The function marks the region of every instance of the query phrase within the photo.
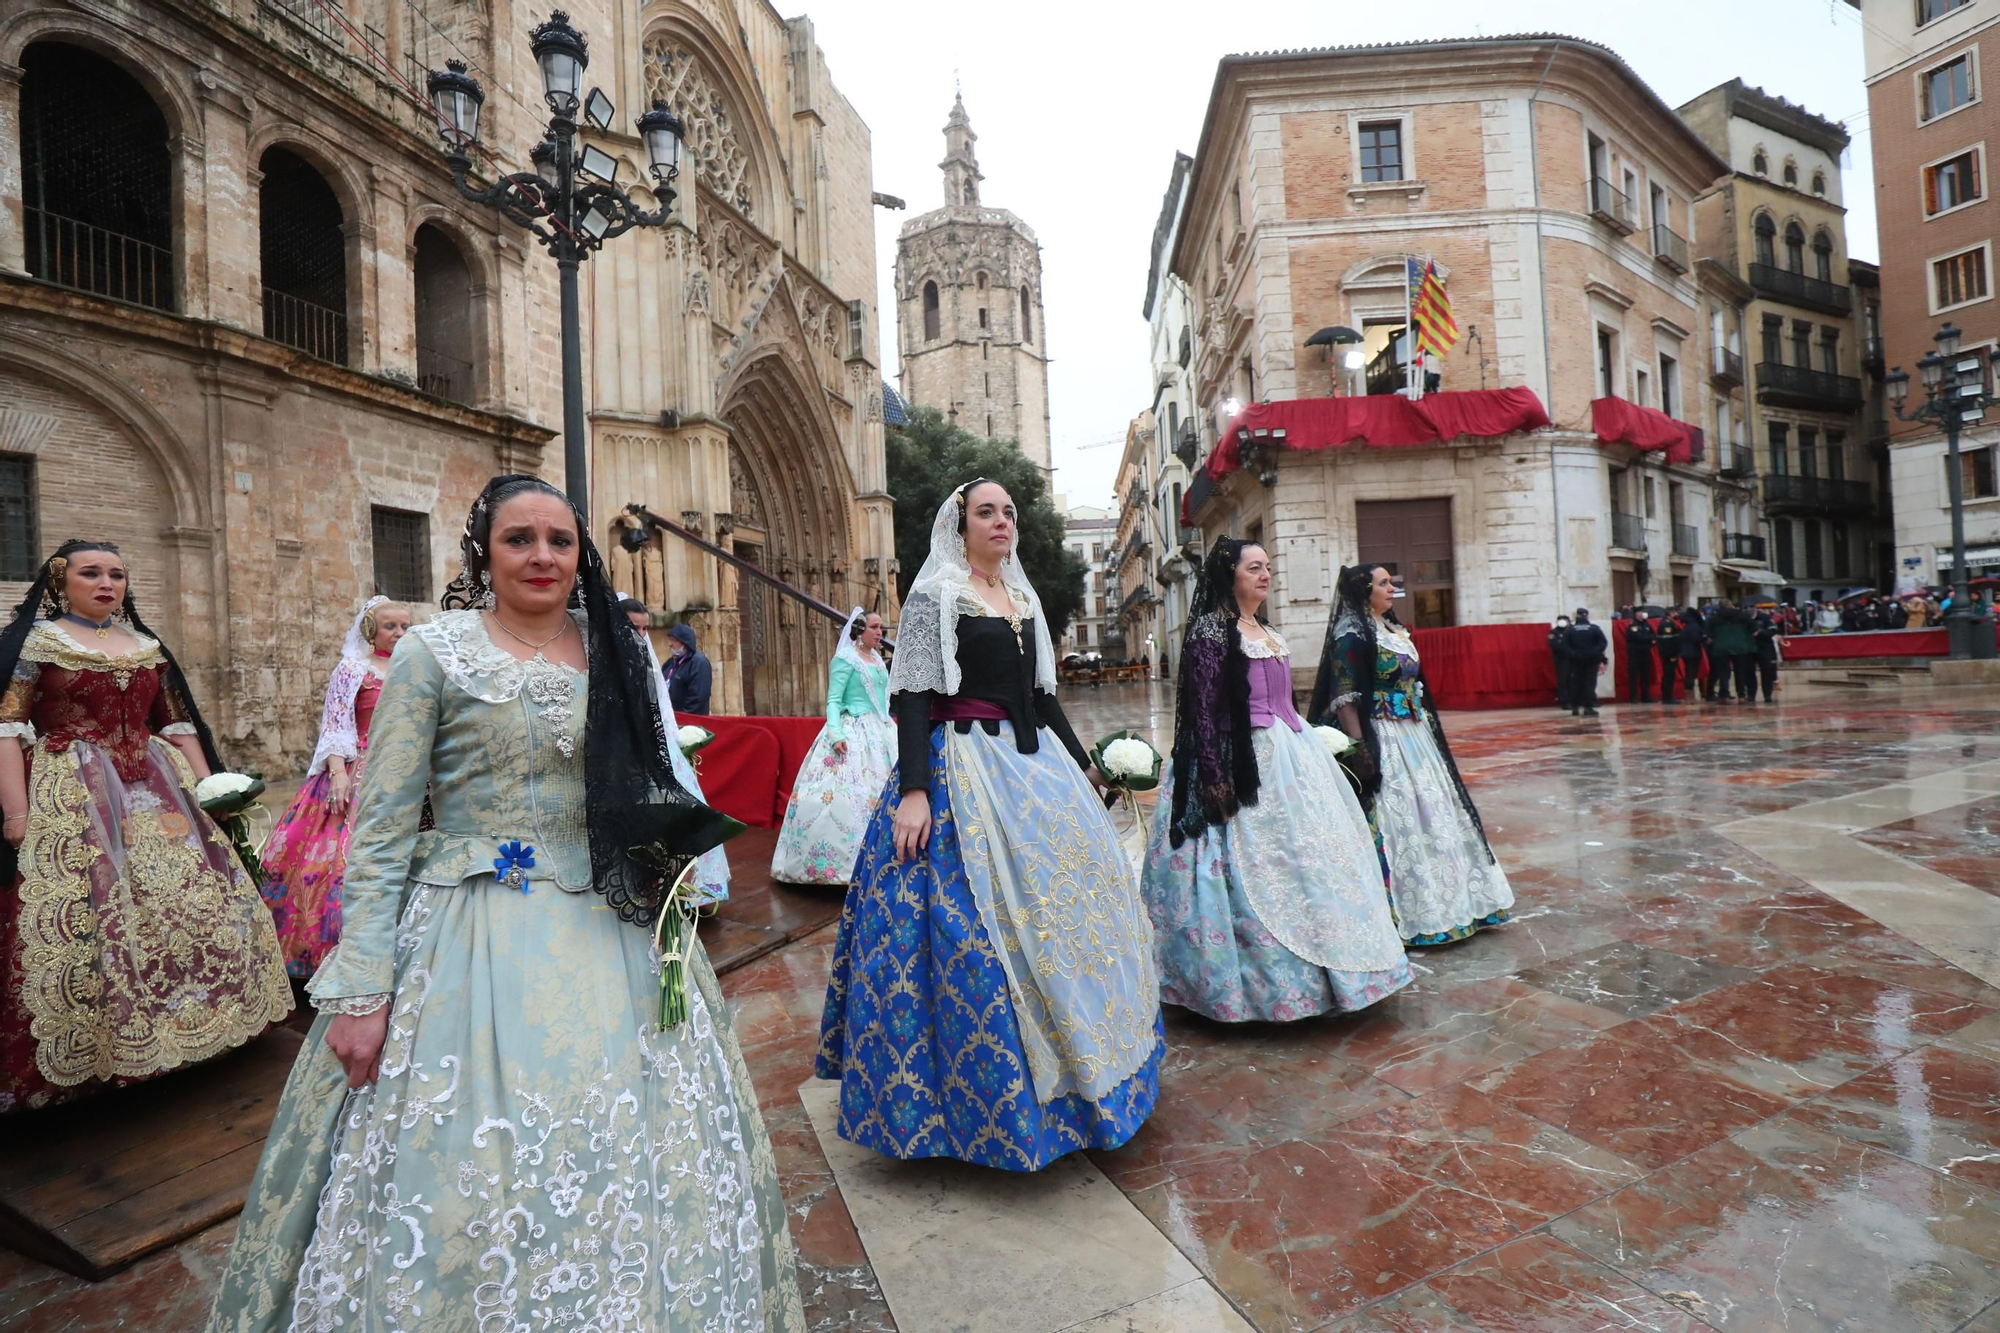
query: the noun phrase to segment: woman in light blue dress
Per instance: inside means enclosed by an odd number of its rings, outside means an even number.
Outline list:
[[[801,762],[773,856],[771,877],[782,882],[846,886],[851,880],[860,844],[895,761],[895,728],[889,714],[889,673],[878,652],[883,635],[881,616],[855,608],[844,625],[830,670],[825,725]]]
[[[1260,615],[1271,584],[1271,564],[1263,547],[1231,538],[1218,538],[1201,568],[1184,637],[1173,757],[1159,803],[1172,815],[1157,822],[1141,882],[1153,923],[1162,999],[1220,1021],[1284,1021],[1365,1008],[1413,981],[1383,886],[1379,859],[1364,811],[1331,750],[1304,725],[1293,704],[1290,654],[1284,639]]]
[[[805,1327],[774,1160],[711,968],[688,928],[687,1018],[663,1030],[652,927],[664,900],[660,854],[697,855],[725,837],[725,822],[674,783],[645,655],[620,613],[573,507],[538,478],[500,477],[487,485],[466,524],[466,571],[445,597],[446,611],[398,644],[377,710],[344,891],[343,938],[308,987],[320,1016],[287,1085],[242,1217],[209,1328],[212,1333],[290,1330],[433,1333],[569,1328],[634,1333],[719,1329],[790,1333]]]

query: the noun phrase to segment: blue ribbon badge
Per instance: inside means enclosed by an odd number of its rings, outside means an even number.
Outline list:
[[[535,868],[534,849],[517,840],[501,844],[498,848],[500,855],[492,862],[499,882],[510,888],[515,888],[525,894],[529,892],[529,880],[526,872]]]

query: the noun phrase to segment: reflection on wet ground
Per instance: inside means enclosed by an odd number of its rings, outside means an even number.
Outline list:
[[[1597,721],[1544,712],[1452,716],[1452,742],[1520,899],[1513,924],[1416,957],[1418,984],[1360,1015],[1282,1026],[1221,1027],[1170,1010],[1160,1110],[1129,1145],[1092,1161],[1253,1327],[1268,1333],[1546,1333],[1606,1329],[1741,1333],[2000,1333],[2000,990],[1899,932],[1901,886],[1926,923],[1962,911],[1968,933],[1985,930],[1999,895],[2000,779],[1974,767],[2000,760],[2000,701],[1940,691],[1849,703],[1610,709]],[[823,930],[730,974],[725,985],[774,1141],[814,1330],[888,1330],[897,1327],[796,1089],[810,1074],[833,932]],[[192,1328],[221,1253],[225,1227],[90,1290],[0,1253],[0,1329]],[[1159,685],[1072,691],[1064,701],[1085,744],[1123,727],[1169,742],[1172,694]],[[1870,914],[1765,858],[1841,866],[1844,848],[1870,859]],[[1100,1326],[1207,1331],[1200,1320]]]

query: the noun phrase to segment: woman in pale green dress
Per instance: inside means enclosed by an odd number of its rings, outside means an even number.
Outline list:
[[[446,1333],[556,1329],[659,1333],[719,1329],[790,1333],[805,1327],[773,1157],[714,976],[690,929],[687,1019],[662,1031],[652,928],[663,899],[661,876],[633,847],[695,855],[720,841],[724,822],[674,783],[642,648],[625,623],[572,506],[539,479],[504,476],[488,484],[465,527],[466,572],[445,597],[446,613],[411,632],[395,652],[378,706],[346,879],[342,941],[309,986],[320,1016],[288,1083],[246,1205],[210,1325],[211,1333]]]

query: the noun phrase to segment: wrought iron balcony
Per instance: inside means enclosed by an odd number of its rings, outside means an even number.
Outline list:
[[[1654,257],[1677,272],[1685,273],[1689,271],[1688,241],[1663,223],[1655,223],[1652,228]]]
[[[1699,556],[1699,535],[1697,527],[1676,522],[1672,527],[1672,543],[1671,552],[1673,556],[1692,559]]]
[[[1744,478],[1753,476],[1755,472],[1754,451],[1742,445],[1733,445],[1721,455],[1720,475],[1726,478]]]
[[[265,336],[321,359],[345,365],[347,357],[346,315],[327,306],[266,287],[263,296]]]
[[[1863,400],[1860,379],[1765,360],[1757,365],[1757,395],[1760,403],[1822,410],[1851,411],[1858,408]]]
[[[1176,456],[1186,468],[1191,470],[1195,467],[1199,448],[1199,435],[1195,420],[1190,418],[1182,423],[1173,447]]]
[[[1728,532],[1723,535],[1723,559],[1761,564],[1766,560],[1766,540],[1762,535]]]
[[[1646,540],[1644,522],[1639,516],[1615,511],[1611,514],[1612,532],[1612,546],[1621,549],[1642,552],[1646,551]]]
[[[419,387],[423,392],[454,402],[467,403],[471,401],[473,364],[420,344],[417,350],[417,375]]]
[[[26,254],[30,275],[58,285],[138,305],[172,312],[175,306],[172,254],[167,248],[30,206],[24,209]]]
[[[1882,372],[1885,362],[1883,342],[1879,336],[1864,337],[1862,348],[1862,363],[1866,369],[1878,375]]]
[[[1834,283],[1771,265],[1753,263],[1748,266],[1749,281],[1760,295],[1786,303],[1836,315],[1847,315],[1851,312],[1852,297],[1849,289]]]
[[[1812,476],[1765,474],[1763,481],[1765,507],[1770,514],[1859,515],[1871,512],[1872,502],[1869,485],[1861,481]]]
[[[1744,381],[1744,363],[1740,353],[1721,347],[1714,347],[1712,356],[1711,379],[1719,387],[1729,387],[1740,386]]]
[[[1623,234],[1629,234],[1637,229],[1632,199],[1603,178],[1594,176],[1590,184],[1590,203],[1592,216],[1606,223]]]

